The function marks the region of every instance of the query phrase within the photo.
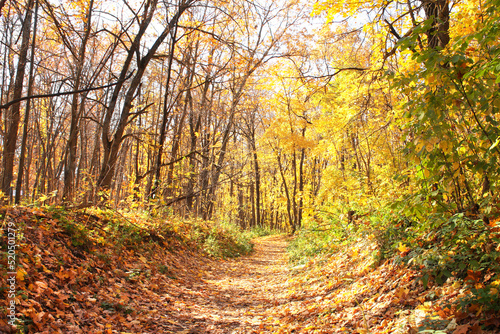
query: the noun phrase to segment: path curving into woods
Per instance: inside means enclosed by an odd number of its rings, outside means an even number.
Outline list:
[[[271,321],[268,310],[273,307],[285,302],[286,283],[288,270],[286,249],[287,243],[287,237],[282,235],[274,235],[255,239],[254,251],[251,255],[225,261],[211,261],[200,268],[199,273],[199,280],[186,287],[185,292],[176,296],[175,303],[166,316],[165,321],[170,324],[165,330],[172,333],[261,333],[271,331],[271,327],[265,324]]]

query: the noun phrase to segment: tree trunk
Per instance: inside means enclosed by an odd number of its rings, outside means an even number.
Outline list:
[[[9,114],[7,118],[6,131],[3,153],[3,159],[2,163],[3,171],[1,181],[1,189],[7,202],[12,195],[12,188],[11,184],[13,180],[13,173],[18,132],[20,117],[20,107],[21,103],[17,102],[11,106]],[[23,85],[31,32],[32,8],[33,10],[34,0],[30,0],[27,5],[26,14],[23,24],[22,31],[22,41],[16,73],[13,95],[12,99],[16,100],[21,98],[23,90]],[[19,168],[23,168],[23,166],[19,166]]]
[[[277,152],[277,158],[278,166],[282,180],[282,182],[284,189],[287,201],[287,213],[288,215],[289,225],[291,229],[292,234],[295,233],[296,229],[294,217],[292,214],[292,200],[289,191],[284,172],[284,169],[282,165],[281,158],[281,154]]]
[[[244,193],[242,189],[241,184],[237,183],[238,203],[238,222],[241,228],[246,228],[245,210],[244,205]]]
[[[256,149],[254,146],[253,151],[254,168],[255,176],[255,203],[256,219],[255,224],[256,226],[260,226],[262,222],[261,215],[261,209],[260,205],[261,201],[261,197],[260,182],[261,184],[260,175],[260,171]]]
[[[29,128],[29,122],[31,106],[31,100],[26,101],[25,117],[24,115],[23,130],[19,163],[18,174],[16,182],[16,186],[15,203],[19,204],[21,198],[23,177],[24,176],[25,162],[25,157],[27,144],[27,140]],[[33,34],[31,49],[30,69],[28,87],[28,96],[31,96],[33,91],[34,69],[34,56],[35,52],[36,36],[38,20],[38,1],[36,1]],[[29,173],[26,174],[28,175],[27,179],[29,179]]]
[[[427,32],[428,42],[428,46],[433,49],[437,47],[444,48],[448,44],[450,40],[449,31],[449,7],[448,0],[426,0],[422,1],[427,20],[428,19],[433,18],[433,21],[431,27]]]
[[[300,228],[302,223],[303,207],[303,201],[304,193],[303,195],[304,187],[304,170],[305,154],[306,150],[307,149],[303,148],[301,150],[301,154],[299,164],[299,196],[298,211],[297,224],[297,228]],[[302,135],[305,136],[305,129],[304,127]]]
[[[190,128],[190,152],[192,153],[196,151],[199,131],[200,131],[201,121],[201,115],[197,115],[196,122],[193,107],[191,104],[190,111],[190,116],[189,120]],[[186,193],[189,195],[194,193],[195,183],[196,178],[195,174],[196,166],[196,160],[193,153],[191,154],[189,160],[189,176],[187,189]],[[187,208],[191,214],[193,210],[193,197],[189,196],[186,200]]]
[[[173,29],[171,41],[169,59],[168,57],[167,76],[165,86],[165,90],[162,111],[162,122],[160,128],[160,138],[159,138],[157,154],[155,159],[154,174],[154,179],[150,197],[155,198],[158,188],[160,184],[161,172],[163,150],[168,126],[171,120],[170,114],[172,106],[168,104],[169,100],[170,86],[172,67],[176,42],[177,28],[177,24]]]
[[[76,171],[76,167],[80,117],[83,110],[83,105],[85,102],[85,98],[86,92],[80,100],[80,94],[77,93],[72,96],[71,111],[71,119],[69,137],[67,145],[67,152],[64,170],[64,178],[63,201],[72,201],[74,198],[74,182]],[[85,58],[85,53],[91,30],[91,21],[94,1],[90,0],[89,7],[85,22],[85,32],[80,47],[76,61],[76,65],[74,83],[74,90],[76,91],[80,90],[83,69]]]

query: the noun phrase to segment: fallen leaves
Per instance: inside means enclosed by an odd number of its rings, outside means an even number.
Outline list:
[[[472,314],[461,315],[452,304],[467,294],[467,290],[457,281],[450,280],[442,286],[431,284],[425,289],[419,279],[418,272],[396,264],[391,260],[375,267],[368,263],[375,246],[366,240],[360,240],[356,245],[338,250],[331,254],[319,255],[303,266],[303,270],[292,270],[292,278],[288,280],[288,302],[269,310],[279,322],[282,330],[285,334],[294,331],[308,333],[319,333],[323,332],[334,333],[417,333],[426,330],[433,331],[446,329],[445,333],[451,333],[455,330],[461,330],[468,334],[475,333],[472,324],[468,327],[462,326],[478,319],[478,309]],[[410,250],[400,243],[399,252],[404,253]],[[463,324],[457,326],[457,320]],[[353,256],[357,252],[359,256]]]
[[[465,325],[458,326],[453,333],[454,334],[467,334],[470,327],[470,325],[468,324],[463,324]]]
[[[73,240],[64,228],[65,221],[58,220],[52,213],[37,209],[17,207],[0,213],[23,229],[24,238],[19,240],[16,282],[16,309],[19,326],[27,332],[50,333],[106,333],[154,331],[155,326],[161,333],[175,332],[180,328],[169,323],[157,324],[153,320],[151,310],[160,310],[171,317],[175,311],[163,294],[178,295],[194,280],[194,268],[209,264],[214,261],[190,251],[180,254],[167,251],[163,244],[152,243],[142,244],[136,249],[121,246],[112,240],[106,240],[105,245],[89,239],[85,249]],[[6,272],[0,270],[0,307],[6,307],[7,299],[3,288],[6,283]],[[164,274],[157,269],[162,265],[169,266],[169,275]],[[8,327],[5,319],[0,318],[0,326],[3,332],[9,332],[1,326]],[[183,245],[174,243],[168,247],[183,249]]]
[[[371,240],[361,240],[351,249],[345,247],[330,254],[318,256],[303,265],[288,269],[285,252],[286,240],[280,235],[257,240],[254,255],[225,261],[216,261],[189,250],[180,244],[168,245],[152,243],[138,247],[117,247],[112,239],[89,245],[87,251],[74,246],[69,235],[61,227],[61,223],[49,213],[25,208],[16,208],[11,211],[8,218],[24,225],[24,239],[18,249],[19,261],[17,275],[17,314],[27,332],[42,333],[395,333],[401,330],[405,333],[416,333],[423,330],[446,330],[449,334],[479,334],[483,325],[498,329],[500,321],[492,314],[480,323],[478,317],[484,315],[480,306],[469,308],[468,313],[462,314],[448,304],[467,295],[464,285],[456,281],[450,281],[441,286],[430,285],[426,291],[418,280],[418,273],[389,261],[374,267],[370,254],[376,249]],[[480,285],[481,273],[469,272],[467,278]],[[7,333],[11,330],[4,318],[0,318],[0,331]],[[499,281],[494,281],[490,293],[498,293]],[[3,288],[0,292],[0,306],[6,307]],[[401,244],[399,250],[402,254],[410,250]],[[5,283],[5,273],[1,271],[2,287]],[[166,251],[177,247],[178,251]]]

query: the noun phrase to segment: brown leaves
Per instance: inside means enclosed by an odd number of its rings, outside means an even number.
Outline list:
[[[10,219],[23,219],[25,238],[18,250],[20,258],[17,275],[18,290],[16,315],[25,322],[29,332],[52,333],[135,333],[140,332],[173,333],[191,332],[210,333],[310,333],[388,333],[403,328],[409,333],[425,329],[448,328],[448,332],[458,334],[481,334],[481,326],[499,327],[500,323],[495,315],[484,313],[479,305],[470,307],[467,313],[459,313],[456,308],[446,306],[467,295],[467,289],[457,280],[448,282],[441,286],[430,285],[426,291],[418,281],[417,272],[388,261],[375,268],[371,266],[375,245],[365,240],[349,247],[339,248],[334,254],[318,256],[305,265],[289,270],[283,256],[286,243],[281,236],[257,241],[255,255],[234,260],[216,261],[186,250],[172,254],[153,242],[133,248],[114,248],[112,239],[85,253],[72,245],[70,238],[60,227],[59,222],[48,213],[38,213],[36,217],[29,209],[17,208]],[[479,284],[492,278],[490,274],[469,271],[466,279]],[[0,317],[0,331],[8,333],[9,329],[5,320]],[[0,289],[0,307],[5,307],[5,291]],[[1,289],[6,284],[2,271]],[[486,320],[479,322],[478,316],[485,316]],[[400,252],[409,251],[402,244]]]
[[[158,330],[154,329],[159,319],[153,320],[151,310],[163,310],[163,321],[170,308],[169,303],[165,303],[164,295],[167,291],[171,293],[179,290],[178,284],[172,284],[174,275],[182,285],[194,269],[201,267],[200,262],[209,263],[198,255],[190,252],[180,256],[174,255],[158,245],[147,243],[135,249],[114,249],[116,240],[111,240],[98,248],[89,243],[87,251],[79,247],[64,228],[65,223],[53,217],[51,213],[27,208],[10,208],[8,218],[15,222],[17,226],[23,226],[24,239],[19,241],[17,252],[19,260],[16,280],[18,296],[16,296],[16,315],[30,332],[51,333],[69,332],[74,333],[114,333],[118,331],[129,332],[168,332],[174,328],[170,325],[163,326]],[[3,289],[6,283],[5,272],[0,271],[0,307],[6,307],[7,298]],[[0,318],[0,330],[8,333],[8,327],[5,319]],[[162,274],[157,268],[169,264],[169,275]]]
[[[288,332],[295,328],[299,332],[307,332],[304,328],[334,328],[331,332],[348,333],[392,333],[397,330],[405,329],[409,334],[425,330],[435,330],[448,328],[446,332],[461,331],[468,334],[475,333],[480,329],[471,317],[477,317],[479,309],[472,314],[461,315],[453,304],[457,300],[466,296],[464,285],[452,280],[441,286],[430,285],[426,291],[418,281],[417,272],[402,266],[397,266],[388,261],[374,269],[370,269],[368,261],[373,250],[371,244],[365,241],[360,241],[356,244],[332,254],[318,256],[304,266],[305,270],[299,272],[295,271],[288,287],[289,293],[289,302],[270,310],[274,317],[279,319],[283,332]],[[409,251],[404,245],[400,245],[399,251],[403,253]],[[478,273],[470,273],[472,278],[479,279]],[[454,319],[460,323],[458,326]],[[454,321],[455,327],[451,326]]]
[[[470,326],[469,324],[463,324],[465,325],[458,326],[454,332],[452,333],[455,334],[467,334],[468,330],[469,330]]]

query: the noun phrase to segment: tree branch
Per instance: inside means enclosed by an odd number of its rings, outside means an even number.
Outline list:
[[[79,90],[66,92],[62,92],[47,94],[43,94],[28,96],[13,100],[0,106],[0,110],[5,109],[17,103],[27,100],[42,98],[54,97],[68,95],[76,94],[108,88],[116,85],[122,82],[128,80],[132,76],[134,72],[131,72],[127,77],[120,81],[115,82],[107,85],[97,87],[93,87]]]

